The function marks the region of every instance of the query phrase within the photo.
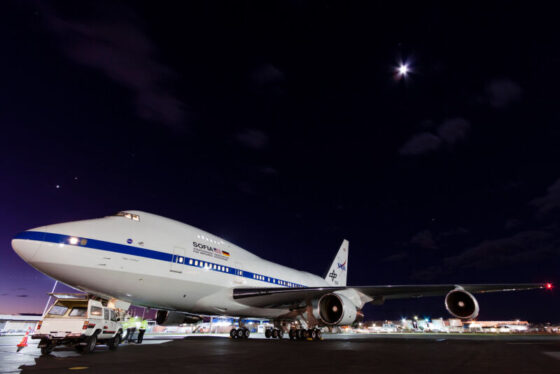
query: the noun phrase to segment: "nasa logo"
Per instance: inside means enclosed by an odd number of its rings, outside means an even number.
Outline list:
[[[341,264],[339,263],[337,263],[338,269],[340,269],[344,271],[346,270],[346,260],[345,262]]]
[[[133,242],[134,241],[130,238],[128,238],[127,241],[128,244],[132,244]]]

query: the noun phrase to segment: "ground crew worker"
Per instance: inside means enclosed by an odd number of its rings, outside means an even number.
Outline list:
[[[132,317],[126,322],[128,322],[127,327],[127,334],[126,339],[128,343],[133,342],[133,336],[136,330],[136,325],[137,317]]]
[[[146,332],[148,325],[148,324],[147,320],[143,319],[140,322],[139,332],[137,340],[137,343],[140,344],[142,343],[144,334]]]

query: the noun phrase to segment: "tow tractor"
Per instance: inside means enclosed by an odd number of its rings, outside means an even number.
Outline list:
[[[122,340],[123,329],[121,322],[128,306],[124,309],[118,308],[119,300],[105,300],[88,294],[68,293],[53,293],[49,295],[55,296],[55,301],[38,325],[31,339],[40,339],[39,345],[42,355],[49,355],[55,347],[61,345],[74,347],[78,352],[89,353],[93,352],[97,344],[107,344],[110,350],[116,350]]]

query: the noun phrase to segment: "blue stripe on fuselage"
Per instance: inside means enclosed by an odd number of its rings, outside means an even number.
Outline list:
[[[205,269],[247,278],[262,282],[273,284],[282,287],[305,287],[303,285],[271,277],[261,274],[251,272],[195,258],[180,256],[184,259],[182,263],[178,263],[178,256],[168,253],[121,244],[81,237],[77,237],[79,241],[76,245],[69,242],[72,236],[45,232],[31,231],[24,231],[16,235],[13,239],[33,240],[61,244],[71,245],[93,249],[109,251],[117,253],[125,254],[174,263],[178,265],[183,265]],[[81,244],[83,239],[86,240],[85,244]],[[214,269],[214,265],[219,268]]]
[[[75,244],[75,246],[108,251],[125,254],[138,256],[153,259],[164,261],[172,261],[174,255],[167,253],[146,249],[99,240],[79,237],[79,239],[86,239],[87,241],[85,245]],[[25,231],[16,235],[13,239],[23,239],[43,241],[52,243],[72,245],[69,242],[71,236],[59,234],[44,232]]]

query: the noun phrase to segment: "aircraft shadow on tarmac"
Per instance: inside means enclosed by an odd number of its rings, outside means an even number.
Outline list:
[[[57,373],[71,369],[81,369],[97,373],[184,373],[257,373],[316,372],[320,373],[341,372],[371,372],[373,367],[377,373],[413,373],[417,374],[450,373],[456,374],[491,373],[519,373],[544,374],[560,372],[560,346],[558,338],[551,340],[542,339],[524,340],[510,338],[498,340],[451,340],[436,336],[429,339],[401,339],[361,337],[354,339],[327,339],[321,342],[312,342],[280,340],[251,339],[238,341],[216,337],[191,337],[163,342],[159,344],[125,345],[113,352],[99,346],[93,354],[79,355],[67,350],[55,351],[54,355],[35,358],[35,365],[24,365],[20,367],[21,373]]]

